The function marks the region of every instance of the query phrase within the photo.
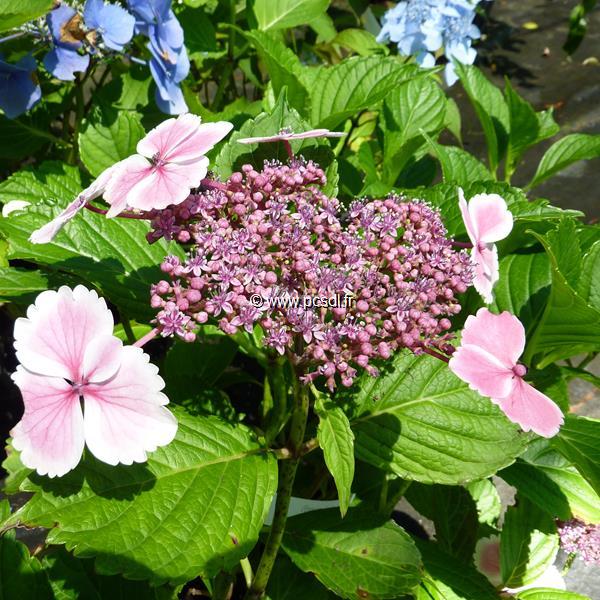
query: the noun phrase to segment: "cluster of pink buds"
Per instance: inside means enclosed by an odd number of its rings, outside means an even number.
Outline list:
[[[384,200],[355,201],[346,209],[322,191],[326,179],[323,170],[314,163],[292,158],[287,165],[270,161],[259,171],[246,164],[223,184],[219,182],[190,195],[183,203],[152,212],[151,242],[164,237],[187,245],[187,259],[168,256],[160,267],[167,277],[152,287],[151,305],[158,310],[156,324],[163,336],[176,335],[191,342],[199,325],[213,320],[227,335],[262,328],[264,345],[290,357],[306,382],[323,375],[329,387],[334,388],[337,376],[346,387],[351,385],[359,367],[376,376],[375,359],[388,359],[398,348],[409,348],[415,352],[449,352],[449,317],[461,311],[455,295],[466,291],[474,275],[468,254],[454,250],[438,213],[425,203],[393,195]]]
[[[586,564],[594,564],[600,566],[600,525],[587,524],[577,519],[573,519],[564,522],[558,521],[558,530],[561,546],[566,552],[579,554]]]

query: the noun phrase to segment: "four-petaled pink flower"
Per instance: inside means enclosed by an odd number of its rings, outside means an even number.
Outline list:
[[[557,433],[563,421],[563,414],[556,404],[548,397],[523,380],[527,368],[517,362],[525,347],[525,334],[523,326],[517,317],[505,311],[498,315],[492,313],[486,308],[480,308],[476,314],[467,318],[462,334],[461,342],[449,362],[449,367],[459,378],[468,383],[471,388],[488,397],[497,404],[509,419],[518,424],[526,431],[531,430],[544,437],[552,437]]]
[[[484,300],[488,304],[493,302],[492,288],[499,278],[498,252],[494,243],[507,237],[513,228],[513,218],[503,198],[496,194],[477,194],[466,203],[463,190],[459,188],[459,205],[468,236],[473,246],[471,254],[475,269],[473,284]]]
[[[179,204],[187,198],[192,188],[197,187],[206,175],[209,161],[205,155],[212,147],[229,133],[233,126],[230,122],[218,122],[202,124],[200,117],[187,113],[175,118],[166,120],[148,133],[137,145],[137,153],[122,161],[118,169],[108,184],[104,195],[105,200],[111,205],[107,217],[116,216],[127,207],[147,211]]]
[[[248,144],[283,141],[290,141],[321,137],[342,137],[347,134],[344,132],[336,132],[325,129],[316,129],[298,133],[293,133],[290,128],[284,128],[276,135],[260,137],[242,138],[237,140],[238,143]]]
[[[172,441],[177,429],[176,419],[165,406],[169,400],[161,391],[165,383],[140,347],[125,346],[113,334],[113,317],[104,300],[94,292],[80,285],[73,289],[63,286],[57,291],[49,290],[41,293],[27,311],[27,318],[16,319],[14,333],[16,354],[20,364],[12,377],[22,393],[25,408],[23,418],[11,432],[14,447],[21,452],[22,463],[43,475],[62,476],[79,463],[85,444],[97,459],[112,465],[146,461],[147,453]]]

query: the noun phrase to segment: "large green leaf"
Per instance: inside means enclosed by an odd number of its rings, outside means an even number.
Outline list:
[[[317,436],[326,464],[336,483],[342,517],[346,513],[350,502],[351,490],[355,467],[354,450],[354,435],[351,429],[347,416],[340,407],[329,401],[324,402],[320,397],[314,405],[319,418]]]
[[[547,256],[543,251],[525,254],[512,254],[501,259],[499,280],[494,288],[494,300],[493,309],[498,312],[506,310],[518,317],[525,327],[527,331],[531,331],[540,317],[545,306],[550,292],[551,276],[550,264]]]
[[[476,504],[479,522],[494,526],[499,518],[502,511],[502,504],[500,496],[496,487],[492,480],[488,479],[481,479],[469,483],[465,485],[466,488],[471,495]]]
[[[485,181],[493,179],[487,168],[476,158],[471,154],[458,147],[441,145],[427,137],[429,146],[434,154],[439,159],[442,170],[444,183],[453,183],[464,186],[474,181]]]
[[[440,549],[466,563],[471,562],[477,539],[478,522],[477,507],[472,497],[466,489],[461,486],[429,485],[414,483],[408,489],[405,496],[411,505],[423,516],[433,521],[435,528],[435,536]]]
[[[407,350],[398,354],[391,365],[377,378],[362,376],[353,391],[342,394],[342,398],[352,410],[351,424],[356,436],[355,451],[358,458],[401,477],[428,483],[456,484],[488,476],[514,461],[523,449],[524,440],[517,427],[509,421],[490,400],[469,389],[468,385],[452,374],[445,363],[426,355],[415,356]]]
[[[52,0],[19,0],[17,3],[13,0],[0,0],[0,31],[3,31],[15,28],[27,22],[43,15],[50,11],[53,3]]]
[[[536,172],[528,187],[533,187],[539,184],[561,170],[578,161],[600,157],[600,135],[592,135],[576,133],[565,136],[556,142],[546,151],[539,164]]]
[[[81,160],[91,174],[96,177],[103,171],[117,162],[135,153],[137,143],[144,135],[144,129],[141,123],[139,114],[131,111],[117,111],[113,109],[99,108],[85,120],[83,129],[79,136],[79,148]]]
[[[272,30],[296,27],[310,22],[325,12],[329,4],[329,0],[255,0],[253,8],[260,30]]]
[[[581,266],[581,275],[577,287],[578,295],[589,305],[600,311],[600,241],[594,243],[583,258],[583,262]]]
[[[308,600],[332,600],[337,597],[330,592],[310,573],[305,573],[298,569],[285,554],[280,553],[277,558],[267,586],[265,600],[297,600],[300,598]]]
[[[568,415],[557,436],[553,440],[554,447],[564,456],[569,459],[581,474],[600,496],[600,420],[596,419]]]
[[[516,596],[518,600],[592,600],[589,596],[585,596],[574,592],[552,588],[532,588],[519,592]]]
[[[287,87],[287,97],[291,106],[303,112],[308,99],[308,92],[298,76],[304,67],[297,56],[278,39],[261,31],[252,31],[243,33],[252,43],[265,65],[274,92],[277,97],[283,87]]]
[[[462,563],[457,558],[442,551],[435,543],[418,539],[416,543],[421,554],[425,567],[425,576],[416,596],[417,600],[497,600],[498,596],[496,591],[484,575],[479,572],[471,565]]]
[[[34,294],[50,288],[58,287],[61,285],[76,284],[76,279],[60,273],[48,272],[12,267],[0,267],[0,301],[4,301],[8,300],[13,301],[17,300],[30,302]]]
[[[104,576],[97,574],[94,570],[92,560],[79,559],[67,552],[62,548],[52,548],[43,558],[44,574],[47,578],[55,600],[105,600],[109,598],[113,600],[123,600],[139,598],[146,600],[175,600],[177,596],[172,588],[166,586],[156,587],[151,587],[147,582],[127,580],[118,576]]]
[[[500,552],[502,580],[506,587],[515,588],[530,584],[540,577],[554,561],[559,548],[559,541],[554,521],[552,517],[524,498],[519,498],[517,504],[508,508],[506,513],[501,536],[501,548]]]
[[[311,84],[307,86],[310,92],[312,105],[311,120],[313,126],[334,128],[347,118],[355,115],[362,110],[376,104],[400,83],[414,77],[424,75],[413,65],[405,65],[392,57],[371,56],[350,58],[332,67],[318,69]]]
[[[371,511],[352,508],[342,520],[337,509],[318,510],[293,517],[288,520],[283,540],[283,548],[297,566],[304,571],[313,573],[322,583],[341,597],[346,599],[369,598],[373,600],[395,598],[410,592],[419,584],[421,572],[420,555],[412,540],[405,531],[391,521],[385,521]]]
[[[114,467],[101,463],[88,454],[76,469],[62,478],[50,479],[33,474],[21,484],[21,489],[34,493],[33,497],[10,518],[10,522],[51,527],[48,543],[64,544],[82,558],[95,556],[97,572],[108,575],[121,574],[131,579],[149,579],[157,585],[166,582],[181,583],[199,576],[211,576],[220,570],[230,568],[249,553],[256,542],[276,487],[276,461],[255,442],[249,430],[240,425],[234,427],[214,417],[191,417],[178,410],[179,429],[174,441],[151,455],[147,463]]]
[[[4,158],[15,161],[35,153],[40,147],[51,142],[58,143],[60,142],[59,138],[54,137],[49,131],[49,118],[43,111],[38,109],[33,115],[22,115],[18,118],[12,119],[8,119],[5,115],[0,115],[0,138],[6,140],[10,139],[10,144],[4,144],[0,146],[0,158]]]
[[[462,65],[457,63],[456,68],[462,84],[474,107],[483,129],[486,139],[488,150],[489,168],[494,172],[505,153],[510,129],[510,120],[508,107],[500,90],[484,76],[480,70],[473,66]]]
[[[553,448],[548,440],[536,439],[530,445],[525,453],[512,465],[500,472],[499,476],[518,489],[520,494],[528,499],[551,516],[565,520],[575,517],[589,523],[600,523],[600,497],[570,462]]]
[[[565,219],[561,221],[557,229],[544,236],[534,234],[543,245],[549,257],[552,271],[552,284],[549,298],[538,325],[529,341],[525,356],[527,361],[537,355],[537,366],[541,368],[559,359],[570,357],[580,352],[592,352],[600,350],[600,311],[589,305],[568,283],[568,278],[573,280],[579,270],[571,255],[569,247],[573,248],[577,243],[576,232],[573,223]]]
[[[114,303],[131,317],[149,319],[155,312],[149,307],[149,286],[162,278],[159,265],[168,253],[182,253],[175,245],[169,245],[161,241],[149,246],[145,239],[149,224],[142,221],[127,219],[107,219],[103,216],[84,210],[67,224],[50,244],[35,245],[28,241],[29,235],[57,215],[82,190],[77,169],[56,163],[45,163],[34,171],[19,171],[0,185],[0,200],[21,199],[32,202],[33,206],[0,220],[0,231],[9,241],[8,258],[31,260],[55,270],[72,274],[100,288]]]

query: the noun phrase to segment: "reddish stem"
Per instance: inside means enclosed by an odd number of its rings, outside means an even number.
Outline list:
[[[155,338],[158,335],[159,331],[156,327],[149,332],[134,343],[133,346],[138,347],[142,347],[148,342]]]
[[[224,183],[211,179],[206,178],[201,180],[200,185],[203,187],[225,191],[227,190],[227,186]]]
[[[456,247],[461,248],[469,249],[473,248],[473,245],[469,242],[459,242],[452,240],[452,245]]]
[[[122,218],[137,219],[146,220],[149,218],[141,214],[131,213],[120,213],[118,217]],[[96,207],[89,203],[85,204],[85,208],[97,214],[106,215],[108,211],[107,210]]]
[[[289,141],[284,139],[282,141],[286,149],[286,151],[290,160],[292,160],[294,158],[294,154],[290,143]]]
[[[446,356],[432,349],[426,347],[422,347],[423,352],[440,360],[447,363],[449,362],[449,358]]]

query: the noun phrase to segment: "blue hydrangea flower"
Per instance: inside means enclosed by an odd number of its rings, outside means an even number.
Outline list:
[[[61,80],[70,81],[75,80],[75,72],[85,72],[89,64],[89,55],[79,55],[78,50],[82,45],[79,36],[79,15],[71,8],[62,4],[49,12],[46,18],[52,38],[53,48],[44,56],[43,63],[47,70],[55,77]]]
[[[146,34],[149,39],[149,47],[152,57],[150,63],[150,69],[157,88],[155,96],[157,104],[160,110],[169,114],[179,114],[188,110],[179,84],[189,73],[189,59],[184,44],[183,29],[171,9],[171,0],[128,0],[128,4],[136,17],[136,30]]]
[[[476,6],[480,0],[403,0],[385,14],[382,28],[377,38],[379,42],[390,40],[398,45],[399,52],[404,55],[414,55],[418,64],[424,67],[432,67],[435,63],[434,53],[443,48],[448,62],[445,72],[445,77],[448,85],[452,85],[457,79],[453,62],[455,60],[464,64],[473,64],[477,53],[472,47],[472,40],[480,38],[479,29],[473,24]]]
[[[87,28],[92,29],[99,33],[106,47],[116,51],[122,51],[124,46],[130,41],[133,36],[135,21],[135,17],[121,7],[113,4],[105,4],[103,0],[87,0],[85,4],[83,15],[85,24]]]
[[[0,107],[8,118],[12,119],[32,108],[41,99],[41,90],[35,75],[36,63],[33,57],[29,55],[22,58],[14,65],[4,61],[0,54]]]

